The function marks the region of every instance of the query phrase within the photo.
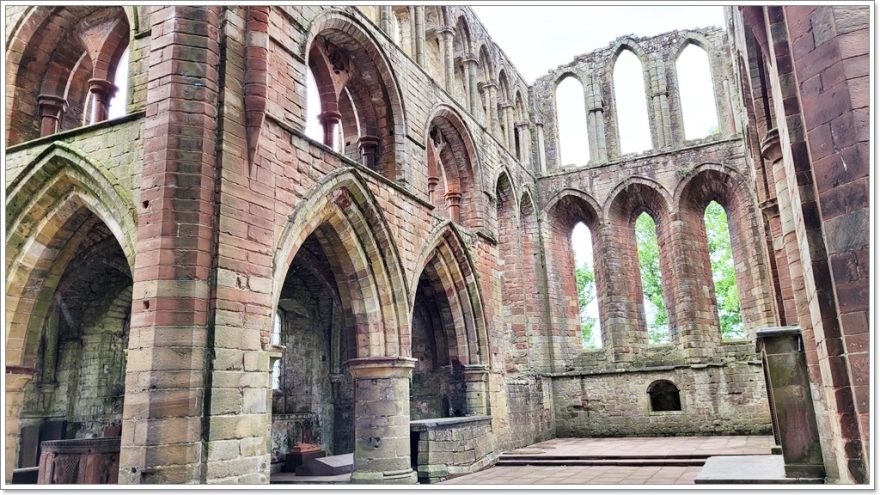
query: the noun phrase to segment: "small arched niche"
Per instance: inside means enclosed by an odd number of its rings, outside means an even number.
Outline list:
[[[665,380],[657,380],[650,384],[647,392],[650,398],[651,412],[659,412],[682,411],[679,389],[671,381]]]

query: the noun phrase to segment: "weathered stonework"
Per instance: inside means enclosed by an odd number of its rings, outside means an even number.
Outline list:
[[[505,451],[562,435],[724,434],[769,432],[770,415],[753,335],[760,328],[785,324],[801,325],[826,470],[832,480],[864,481],[868,437],[867,14],[858,8],[786,7],[728,9],[730,26],[619,40],[527,84],[468,7],[452,6],[6,7],[6,271],[7,481],[25,451],[34,455],[42,431],[72,439],[120,435],[119,483],[268,483],[292,446],[311,442],[330,454],[354,453],[354,483],[434,481],[483,468]],[[702,215],[713,199],[728,211],[746,340],[721,340]],[[620,155],[611,75],[614,59],[625,48],[643,58],[653,148],[642,154]],[[684,141],[674,59],[690,43],[710,54],[720,133],[700,140]],[[658,225],[664,291],[673,336],[668,346],[648,346],[631,220],[646,210]],[[586,352],[581,342],[570,235],[578,221],[592,230],[604,348]],[[591,163],[560,165],[553,90],[567,73],[579,77],[585,89]],[[128,48],[127,116],[106,121],[115,67]],[[320,92],[322,140],[306,137],[306,74],[313,76]],[[657,379],[670,381],[680,395],[681,411],[650,411],[649,388]],[[425,430],[412,443],[412,421],[442,418],[460,426]]]

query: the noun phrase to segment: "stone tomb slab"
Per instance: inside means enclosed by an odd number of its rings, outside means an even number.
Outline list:
[[[353,453],[345,454],[330,456],[310,460],[301,465],[296,468],[296,476],[334,476],[353,472]]]
[[[700,472],[694,480],[694,484],[789,484],[824,483],[823,479],[803,478],[787,478],[785,474],[784,461],[782,455],[737,455],[733,456],[713,456],[708,458]]]

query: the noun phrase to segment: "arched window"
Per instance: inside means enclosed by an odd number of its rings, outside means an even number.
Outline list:
[[[108,112],[108,119],[114,119],[126,115],[126,111],[128,92],[128,75],[130,51],[126,48],[117,65],[114,76],[114,83],[117,88],[116,96],[111,99]]]
[[[555,91],[560,155],[559,166],[570,165],[584,165],[590,160],[590,152],[588,144],[588,132],[583,88],[580,82],[574,77],[569,76],[564,78],[557,86]]]
[[[701,48],[691,43],[681,53],[676,62],[676,70],[678,82],[685,139],[697,139],[717,135],[719,131],[719,126],[710,64],[707,52]]]
[[[621,154],[641,152],[652,148],[650,129],[642,63],[632,51],[624,48],[619,55],[615,63],[613,73],[614,94],[617,117],[619,142]]]
[[[127,58],[130,28],[124,9],[120,7],[83,6],[50,7],[42,6],[29,10],[10,42],[9,53],[17,53],[18,64],[8,63],[7,74],[11,106],[7,121],[8,144],[14,144],[74,128],[107,120],[110,116],[110,107],[113,101],[122,99],[121,110],[115,110],[113,116],[124,114],[126,87],[119,79],[121,75],[127,79]]]
[[[393,90],[395,84],[392,71],[386,66],[378,48],[358,32],[359,27],[334,22],[323,29],[311,40],[308,55],[308,67],[314,79],[320,102],[318,121],[321,125],[322,143],[390,179],[396,179],[399,172],[399,160],[395,157],[396,145],[395,135],[400,132],[401,123],[395,111],[399,106],[399,94]]]
[[[704,220],[711,264],[716,301],[716,307],[718,314],[723,339],[733,339],[746,337],[743,330],[739,293],[737,288],[730,233],[725,210],[718,202],[711,201],[705,209]]]
[[[277,310],[273,320],[273,327],[270,339],[270,344],[275,345],[281,345],[281,339],[283,324],[283,319],[282,310]],[[282,367],[281,359],[276,359],[273,364],[272,369],[272,390],[279,390],[280,388],[281,373]]]
[[[669,320],[666,306],[664,300],[662,279],[661,275],[659,245],[657,239],[656,225],[652,217],[647,213],[643,213],[636,219],[635,226],[637,247],[642,286],[645,317],[647,325],[649,341],[652,344],[664,344],[670,342]]]
[[[650,397],[651,409],[654,412],[671,411],[682,411],[679,391],[673,383],[667,380],[657,380],[650,385],[648,389],[648,393]]]
[[[582,222],[578,222],[573,229],[571,239],[571,246],[574,254],[576,282],[577,286],[579,317],[582,335],[582,342],[585,349],[602,348],[601,326],[595,277],[592,235],[589,228]]]

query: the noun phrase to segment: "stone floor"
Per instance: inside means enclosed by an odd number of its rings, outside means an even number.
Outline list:
[[[559,438],[507,452],[508,456],[521,455],[537,458],[558,456],[562,457],[579,456],[594,458],[643,459],[647,457],[657,458],[728,455],[753,455],[768,454],[774,443],[772,436],[698,436],[694,437],[573,438]],[[448,480],[445,484],[505,484],[528,485],[579,484],[603,485],[693,484],[701,466],[628,466],[598,465],[594,466],[525,466],[493,467],[479,472]]]

